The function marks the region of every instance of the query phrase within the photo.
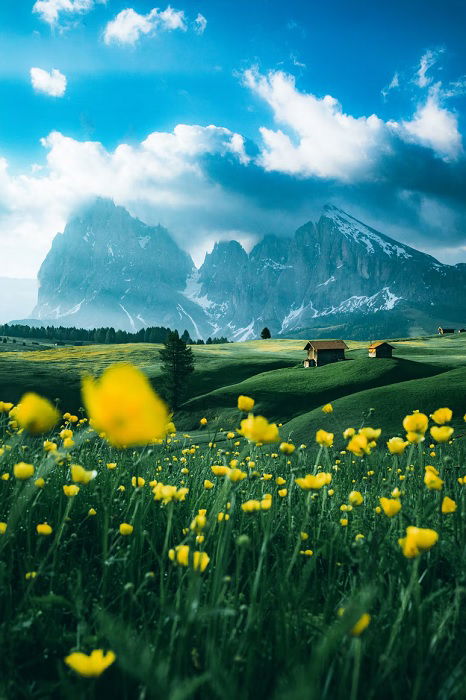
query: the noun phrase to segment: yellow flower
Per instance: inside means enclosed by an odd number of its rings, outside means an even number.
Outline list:
[[[262,416],[255,416],[250,413],[247,418],[241,421],[241,427],[238,433],[241,434],[249,440],[256,443],[267,444],[277,442],[279,441],[279,434],[277,424],[270,424],[266,418]]]
[[[36,479],[34,483],[37,488],[43,488],[45,484],[45,480],[41,477],[40,477]]]
[[[424,482],[426,486],[429,490],[441,490],[443,486],[443,480],[439,478],[439,476],[429,469],[426,468],[424,478]]]
[[[321,429],[316,432],[316,436],[315,438],[317,443],[322,446],[329,447],[333,445],[334,434]]]
[[[98,431],[104,431],[107,439],[113,445],[120,448],[124,447],[146,445],[165,437],[170,416],[166,405],[154,391],[145,375],[135,367],[129,364],[117,364],[106,369],[98,381],[88,377],[83,380],[82,389],[84,403],[94,428]]]
[[[24,480],[28,479],[33,476],[35,470],[33,465],[24,462],[20,462],[15,464],[13,468],[13,472],[16,479],[20,480]]]
[[[358,434],[353,436],[349,442],[347,446],[347,450],[348,450],[357,456],[362,456],[365,454],[370,454],[371,449],[367,437],[363,434]]]
[[[321,489],[325,485],[329,484],[332,479],[332,475],[330,473],[320,472],[318,474],[314,475],[307,474],[304,478],[296,478],[295,483],[301,488],[305,490],[316,489]]]
[[[72,485],[63,485],[63,490],[64,494],[68,497],[72,497],[76,496],[79,492],[80,491],[80,487],[74,484],[70,484]]]
[[[301,531],[300,534],[300,539],[303,541],[307,540],[309,538],[309,534],[307,532]]]
[[[72,480],[76,483],[86,484],[93,479],[94,479],[97,473],[95,470],[90,471],[86,470],[80,465],[76,464],[72,464],[70,468],[71,470],[71,476]]]
[[[362,504],[364,499],[361,493],[357,491],[351,491],[349,495],[348,499],[351,505],[356,506],[358,506]]]
[[[332,413],[333,411],[333,407],[331,403],[326,403],[322,408],[322,412],[324,412],[326,414]]]
[[[37,577],[37,573],[36,571],[32,571],[30,572],[26,572],[25,575],[25,579],[27,580],[34,579]]]
[[[430,432],[431,436],[439,443],[446,442],[450,439],[453,434],[454,429],[446,425],[440,427],[436,426],[431,427]]]
[[[300,554],[306,556],[312,556],[313,554],[313,550],[309,549],[305,549],[307,550],[300,550]]]
[[[54,427],[60,418],[60,414],[50,401],[34,393],[31,392],[24,394],[19,403],[14,410],[14,418],[20,426],[35,435],[49,431]]]
[[[392,437],[387,441],[387,445],[388,449],[391,454],[402,454],[409,443],[401,438],[399,437]]]
[[[445,496],[442,501],[441,510],[443,514],[449,514],[454,512],[457,510],[457,506],[456,502],[452,499],[446,496]]]
[[[416,557],[421,553],[428,550],[435,545],[438,540],[438,533],[431,529],[426,529],[409,526],[406,530],[406,537],[398,539],[398,541],[405,557],[410,558]]]
[[[211,470],[215,476],[224,476],[228,475],[230,471],[230,467],[222,465],[215,465],[211,467]]]
[[[209,480],[204,480],[203,484],[205,489],[211,489],[214,487],[214,483]]]
[[[348,524],[348,520],[347,518],[343,518],[339,520],[342,527],[346,527]]]
[[[43,442],[43,448],[45,452],[52,452],[57,450],[57,444],[51,441],[47,440]]]
[[[116,468],[117,467],[117,463],[107,463],[106,466],[108,469],[112,470]]]
[[[131,482],[133,487],[143,487],[145,484],[145,480],[143,477],[139,477],[141,476],[135,477],[133,475]]]
[[[68,437],[63,440],[63,447],[67,449],[72,448],[75,444],[74,440],[70,437]]]
[[[102,649],[96,649],[89,655],[79,652],[73,652],[65,658],[65,663],[77,673],[82,676],[88,678],[100,676],[115,660],[116,656],[112,650],[105,653]]]
[[[367,628],[371,621],[371,617],[368,613],[364,613],[357,622],[351,630],[351,636],[360,636],[365,629]]]
[[[293,453],[296,449],[295,445],[286,442],[282,442],[279,447],[280,451],[285,454],[289,455]]]
[[[381,429],[376,429],[369,427],[364,427],[359,430],[359,434],[364,436],[365,437],[366,437],[369,442],[375,441],[380,437],[381,433]]]
[[[96,514],[96,510],[94,508],[90,508],[88,512],[88,516],[95,516]]]
[[[288,491],[285,487],[284,489],[279,489],[278,491],[278,495],[282,498],[286,497],[288,493]]]
[[[241,505],[243,512],[250,513],[255,512],[261,510],[261,502],[257,500],[252,499],[245,502]]]
[[[45,522],[37,525],[36,528],[37,533],[44,536],[48,536],[52,534],[52,527],[47,523]]]
[[[13,407],[14,403],[0,401],[0,413],[9,413]]]
[[[134,529],[133,525],[126,523],[121,523],[119,527],[119,531],[122,536],[128,536],[132,534]]]
[[[208,421],[207,418],[204,417],[200,419],[200,425],[203,426],[207,425]]]
[[[353,428],[347,428],[343,433],[343,438],[346,440],[354,436],[356,432],[357,431]]]
[[[280,486],[284,485],[286,482],[286,480],[282,477],[280,476],[275,479],[275,483]]]
[[[440,408],[435,411],[431,416],[431,417],[438,425],[442,425],[452,420],[453,413],[452,413],[451,409],[447,408]]]
[[[383,497],[379,499],[379,501],[384,513],[388,517],[392,517],[398,513],[401,509],[401,502],[397,499],[391,499]]]
[[[165,485],[159,482],[154,487],[152,491],[154,495],[154,500],[158,501],[162,501],[162,504],[165,505],[172,501],[184,501],[187,493],[190,492],[188,488],[178,488],[172,485]]]
[[[428,418],[425,414],[417,412],[413,412],[415,413],[405,416],[403,422],[403,426],[407,433],[414,433],[423,434],[427,431],[428,423]]]
[[[0,535],[4,535],[6,533],[7,527],[7,523],[5,522],[0,522]]]
[[[230,432],[227,433],[226,437],[229,439],[233,439],[235,437],[235,433],[230,431]]]
[[[229,472],[227,476],[228,479],[233,482],[241,481],[247,477],[247,473],[238,468],[234,468],[229,471]]]
[[[253,409],[255,403],[254,399],[251,398],[247,396],[241,395],[238,397],[238,401],[237,405],[239,410],[243,412],[248,413]]]
[[[191,566],[196,571],[204,572],[208,565],[210,560],[210,558],[206,552],[195,551],[191,552],[189,545],[177,545],[174,549],[170,549],[168,553],[170,560],[182,566],[186,567]]]

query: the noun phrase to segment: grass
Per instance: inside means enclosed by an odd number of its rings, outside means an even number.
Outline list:
[[[386,698],[461,698],[464,687],[464,655],[460,641],[466,632],[466,527],[466,486],[457,480],[465,474],[465,441],[459,439],[431,450],[428,439],[397,457],[387,453],[384,436],[368,455],[361,458],[335,447],[318,449],[313,442],[287,456],[274,445],[259,447],[237,436],[215,446],[216,429],[209,422],[204,431],[212,447],[179,435],[144,449],[115,450],[83,424],[62,426],[74,430],[74,445],[65,447],[57,429],[39,439],[14,431],[4,413],[0,428],[3,446],[0,456],[0,520],[8,525],[0,540],[0,631],[0,697],[29,698],[184,698],[276,698],[280,700],[378,700]],[[66,666],[64,659],[72,651],[90,652],[98,647],[114,651],[117,661],[97,679],[82,678]],[[433,529],[439,534],[438,544],[412,560],[404,556],[398,543],[409,524]],[[172,562],[168,552],[179,544],[207,554],[210,560],[204,572]],[[78,463],[98,474],[73,497],[66,496],[62,487],[73,482],[70,465]],[[189,489],[183,501],[155,502],[150,485],[151,481]],[[329,473],[332,482],[314,491],[301,490],[294,478],[321,471]],[[399,487],[401,511],[392,519],[376,511],[381,496],[388,496]],[[334,401],[334,414],[319,414],[322,428],[346,420],[347,396]],[[445,483],[441,491],[428,490],[423,482],[424,464],[435,465]],[[246,477],[238,481],[212,474],[212,464],[230,465],[232,458]],[[392,386],[394,406],[383,405],[397,416],[397,433],[404,415],[399,400],[405,381]],[[23,482],[14,478],[13,466],[21,460],[35,465],[35,476]],[[459,369],[411,383],[436,382],[443,375],[462,388]],[[370,624],[359,637],[350,632],[363,614],[371,614]],[[457,511],[446,516],[440,510],[444,495],[456,500]],[[241,505],[253,498],[267,505],[252,513],[245,512]],[[38,535],[35,526],[46,521],[53,529],[51,536]],[[41,445],[44,437],[54,441],[58,449],[46,453]],[[362,408],[357,393],[350,424],[354,424]],[[362,504],[349,507],[352,491],[361,493]],[[206,523],[192,524],[200,509],[206,509]],[[121,522],[133,525],[132,535],[120,535]],[[388,371],[399,373],[399,362],[393,361]],[[39,476],[45,483],[40,489],[34,482]],[[431,386],[433,403],[440,396]],[[144,477],[139,487],[131,478]]]

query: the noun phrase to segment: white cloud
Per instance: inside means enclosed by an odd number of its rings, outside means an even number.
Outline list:
[[[432,78],[427,75],[428,70],[433,67],[438,60],[441,53],[443,53],[443,48],[438,50],[427,50],[420,59],[420,63],[416,75],[415,82],[419,87],[424,88],[431,84]]]
[[[109,151],[99,142],[81,142],[54,131],[41,141],[47,152],[45,168],[31,168],[29,174],[14,175],[9,173],[7,160],[0,158],[0,230],[2,254],[9,263],[3,273],[9,276],[33,276],[49,248],[53,234],[62,230],[72,210],[83,201],[95,196],[110,197],[116,202],[132,209],[137,208],[156,217],[153,223],[161,222],[188,231],[185,247],[199,246],[199,239],[192,230],[194,217],[203,217],[207,211],[229,209],[221,219],[231,220],[231,212],[240,210],[237,197],[233,204],[229,203],[229,195],[217,184],[205,176],[201,163],[202,158],[209,155],[230,156],[242,163],[248,163],[242,136],[222,127],[179,124],[172,132],[154,132],[138,145],[120,144],[114,151]]]
[[[196,18],[193,23],[194,25],[194,29],[196,33],[202,35],[204,32],[207,26],[207,19],[200,13],[199,12]]]
[[[416,112],[411,120],[402,121],[399,130],[399,135],[405,140],[432,149],[440,156],[446,160],[455,160],[462,152],[462,139],[458,127],[458,119],[456,114],[440,105],[440,86],[435,86],[429,90],[426,101],[418,105]]]
[[[134,44],[144,35],[152,35],[160,31],[187,30],[184,12],[179,10],[175,10],[169,6],[165,10],[161,12],[156,8],[144,15],[137,13],[134,9],[130,8],[125,9],[118,13],[115,18],[108,23],[104,31],[104,40],[107,45],[113,42],[123,44]]]
[[[66,76],[56,69],[54,69],[50,72],[37,67],[31,67],[30,72],[31,82],[33,87],[37,92],[41,92],[54,97],[63,97],[65,93],[67,84]]]
[[[381,93],[385,99],[391,90],[399,87],[400,86],[399,77],[398,73],[396,71],[389,84],[381,90]]]
[[[57,25],[60,19],[60,15],[63,14],[70,16],[76,14],[83,14],[92,10],[96,3],[106,4],[107,0],[36,0],[31,11],[38,14],[41,19],[52,26]]]
[[[307,176],[314,175],[321,177],[349,180],[357,176],[363,177],[383,150],[389,149],[386,124],[375,115],[357,118],[344,113],[338,100],[329,95],[319,98],[314,95],[301,93],[296,89],[294,77],[279,71],[271,72],[266,76],[262,76],[255,69],[245,71],[244,81],[251,90],[266,101],[273,110],[275,121],[285,127],[290,133],[263,127],[259,130],[264,141],[259,163],[266,169]]]

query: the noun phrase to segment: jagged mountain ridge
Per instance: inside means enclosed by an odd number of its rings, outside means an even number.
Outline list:
[[[107,200],[97,200],[70,220],[63,233],[57,235],[39,273],[40,285],[38,303],[32,314],[36,318],[87,327],[106,325],[133,330],[149,325],[163,325],[188,330],[193,338],[224,334],[232,340],[244,340],[258,336],[262,327],[268,325],[273,334],[299,335],[303,328],[315,335],[342,335],[346,337],[366,337],[376,335],[371,328],[386,336],[433,331],[436,323],[466,322],[466,265],[446,265],[369,227],[336,207],[327,205],[317,223],[310,222],[299,228],[292,238],[267,235],[248,253],[236,240],[216,243],[200,268],[196,269],[190,256],[179,248],[165,228],[147,226]]]

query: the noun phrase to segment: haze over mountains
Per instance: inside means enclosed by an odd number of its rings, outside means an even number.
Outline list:
[[[332,205],[325,206],[317,223],[307,222],[290,238],[267,235],[248,253],[237,241],[217,242],[198,270],[189,255],[180,248],[165,228],[146,225],[109,200],[99,198],[76,214],[56,237],[40,269],[38,302],[30,317],[44,323],[85,327],[110,326],[133,331],[145,326],[161,325],[188,331],[193,338],[223,335],[238,341],[257,337],[264,326],[268,326],[274,335],[361,338],[432,333],[440,323],[466,326],[466,264],[446,265],[427,255],[385,236]]]

